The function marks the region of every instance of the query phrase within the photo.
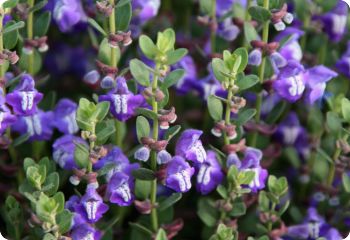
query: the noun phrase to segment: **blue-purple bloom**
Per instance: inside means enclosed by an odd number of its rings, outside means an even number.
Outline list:
[[[56,140],[53,144],[53,160],[62,168],[66,170],[71,170],[78,167],[75,162],[74,158],[74,154],[76,146],[76,144],[86,144],[86,143],[82,138],[71,135],[64,135]]]
[[[0,97],[0,135],[5,132],[6,129],[11,125],[16,122],[17,117],[13,115],[10,110],[6,105],[5,103],[5,99],[1,94]]]
[[[51,138],[53,131],[53,114],[50,110],[50,112],[44,112],[40,110],[38,110],[35,114],[28,116],[22,116],[18,118],[16,122],[12,125],[12,129],[16,132],[20,133],[21,134],[28,134],[29,136],[29,140],[33,141],[34,140],[40,141],[44,140],[48,140]]]
[[[205,150],[200,139],[200,135],[201,136],[203,132],[199,130],[193,129],[188,129],[183,132],[177,142],[175,151],[177,155],[182,157],[195,163],[203,163],[207,157],[206,151]]]
[[[350,40],[347,44],[347,49],[346,51],[336,63],[336,67],[339,72],[343,74],[347,77],[350,78]]]
[[[87,187],[86,192],[81,198],[79,203],[75,207],[76,212],[83,216],[87,222],[92,223],[96,223],[103,215],[108,209],[108,205],[104,203],[102,197],[98,194],[94,185],[90,184]]]
[[[13,110],[16,115],[27,115],[25,116],[31,115],[37,112],[37,104],[43,99],[43,94],[38,92],[35,88],[35,82],[33,78],[28,74],[24,74],[21,79],[20,83],[16,87],[13,92],[6,94],[6,102],[12,106]]]
[[[320,20],[323,24],[323,29],[326,33],[331,41],[336,42],[337,42],[341,41],[346,31],[346,27],[348,11],[348,7],[346,3],[345,2],[341,0],[337,0],[337,3],[335,7],[329,12],[324,14],[325,15],[317,16],[315,18],[316,20]]]
[[[203,194],[207,194],[209,193],[213,190],[222,182],[224,175],[221,169],[221,167],[217,159],[216,154],[214,151],[208,151],[206,160],[203,163],[196,165],[197,171],[197,182],[196,186],[197,190]]]
[[[67,32],[69,31],[76,25],[80,22],[86,21],[87,17],[83,9],[83,7],[81,1],[77,0],[56,0],[56,2],[53,11],[53,18],[62,32]]]
[[[262,158],[262,154],[261,150],[255,148],[249,147],[247,147],[244,153],[244,157],[241,161],[240,159],[236,153],[232,153],[228,155],[227,162],[227,167],[231,167],[229,166],[234,165],[240,170],[238,171],[254,171],[255,175],[253,181],[249,184],[249,188],[254,192],[264,188],[265,186],[265,182],[267,178],[268,174],[267,170],[263,169],[260,165],[260,162]]]
[[[111,105],[110,110],[113,116],[120,121],[125,121],[133,116],[135,113],[136,108],[140,107],[144,102],[143,96],[139,94],[135,95],[129,91],[124,77],[116,77],[116,88],[107,93],[107,95],[102,95],[99,97],[99,101],[108,101]]]
[[[120,206],[127,206],[131,205],[134,199],[134,193],[133,195],[134,185],[133,179],[131,175],[132,174],[127,174],[123,172],[116,172],[111,178],[108,183],[107,188],[106,196],[109,200],[111,203],[115,203]]]
[[[170,162],[167,167],[166,180],[165,179],[166,186],[172,189],[177,192],[185,192],[189,191],[192,185],[191,184],[191,178],[195,171],[194,167],[189,166],[191,165],[185,161],[185,159],[180,156],[175,156]]]
[[[279,50],[279,52],[287,61],[292,60],[301,61],[303,56],[301,47],[298,41],[301,36],[304,35],[304,31],[301,30],[295,27],[288,27],[274,38],[274,41],[279,42],[288,37],[288,41],[284,43],[284,44]]]
[[[97,240],[101,239],[102,235],[102,233],[94,228],[88,224],[80,224],[82,225],[78,225],[72,229],[71,236],[72,240]]]
[[[141,147],[135,151],[134,156],[135,159],[145,162],[149,160],[151,151],[147,146],[143,146]],[[170,153],[165,149],[162,150],[158,152],[157,153],[157,163],[160,164],[158,165],[165,164],[171,161],[172,157]]]
[[[175,86],[178,91],[185,94],[191,90],[195,81],[197,81],[197,71],[195,63],[192,57],[188,55],[184,57],[180,60],[180,61],[172,66],[173,69],[179,69],[177,68],[184,69],[185,73],[183,77],[179,80]]]
[[[222,22],[221,22],[218,24],[217,35],[221,37],[227,41],[231,41],[235,40],[240,32],[240,29],[232,22],[231,18],[227,18]]]
[[[77,104],[74,102],[68,99],[61,99],[58,103],[54,111],[54,126],[61,132],[65,134],[74,134],[79,131],[79,129],[76,120],[76,116]]]

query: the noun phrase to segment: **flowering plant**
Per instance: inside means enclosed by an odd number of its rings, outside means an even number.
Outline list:
[[[236,240],[293,239],[343,239],[350,230],[350,169],[349,165],[350,107],[349,93],[350,63],[350,45],[348,29],[348,7],[344,1],[258,0],[43,0],[0,0],[0,188],[1,196],[0,232],[8,239],[80,240],[141,239],[163,240],[182,239]]]

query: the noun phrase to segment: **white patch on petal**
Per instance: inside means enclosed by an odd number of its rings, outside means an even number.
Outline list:
[[[292,126],[294,127],[285,127],[282,129],[283,135],[283,140],[286,144],[293,145],[295,142],[299,134],[299,131],[300,127],[296,126]]]
[[[332,16],[333,24],[332,31],[337,34],[343,34],[346,26],[347,16],[345,15],[339,15],[333,14]]]
[[[115,95],[111,95],[113,96],[113,100],[116,113],[119,114],[121,112],[122,108],[121,103],[122,105],[121,100],[121,95],[117,94],[113,94]]]
[[[127,202],[131,200],[131,192],[129,186],[127,182],[124,183],[119,187],[118,188],[116,191],[121,197],[125,203],[126,202]]]
[[[27,134],[28,132],[30,136],[37,135],[41,135],[42,131],[42,126],[40,120],[39,115],[34,115],[32,116],[24,117],[24,120],[26,124],[27,128]]]
[[[121,110],[123,114],[126,114],[127,112],[128,107],[127,100],[127,95],[123,94],[125,95],[121,95]]]
[[[21,106],[23,111],[31,110],[33,106],[34,97],[35,93],[36,92],[33,91],[29,92],[20,92],[21,98],[22,98],[21,102]]]
[[[82,239],[83,240],[94,240],[95,238],[94,239],[93,233],[90,232],[86,234]]]
[[[88,219],[90,220],[94,220],[96,218],[97,206],[97,201],[91,200],[88,201],[84,203],[85,210],[87,214]]]
[[[68,115],[67,114],[64,118],[64,120],[67,124],[68,128],[68,132],[71,134],[75,133],[79,130],[76,120],[76,114],[74,110],[73,112]]]
[[[249,187],[255,187],[259,188],[261,185],[260,180],[260,176],[259,172],[260,174],[259,168],[253,168],[246,171],[253,171],[255,174],[254,178],[250,184],[249,183]]]
[[[181,192],[185,192],[186,191],[191,187],[191,183],[190,178],[186,172],[187,171],[183,170],[175,174],[175,178],[178,182]]]
[[[289,76],[288,81],[291,85],[288,90],[291,96],[297,96],[302,94],[305,89],[305,86],[301,78],[301,75],[296,75],[298,76],[290,77]]]
[[[194,142],[192,146],[189,148],[194,151],[196,156],[197,160],[202,163],[206,158],[207,157],[206,152],[202,145],[200,141],[195,141],[197,142]]]
[[[205,165],[207,164],[202,164],[198,173],[197,178],[197,182],[202,184],[207,185],[210,181],[211,179],[210,174],[211,170],[211,166]]]
[[[2,123],[4,119],[4,114],[5,116],[4,112],[0,112],[0,130],[2,127]]]
[[[317,239],[319,236],[319,223],[317,222],[312,222],[308,223],[309,236],[312,238]]]

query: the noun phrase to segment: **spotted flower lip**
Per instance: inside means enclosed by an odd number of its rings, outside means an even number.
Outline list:
[[[13,92],[6,94],[6,102],[12,106],[13,110],[16,115],[26,116],[31,115],[37,112],[37,104],[43,99],[43,94],[38,92],[35,88],[35,83],[33,78],[28,74],[24,74],[21,79],[20,83],[16,87]]]
[[[167,167],[166,180],[165,179],[166,186],[172,189],[177,192],[185,192],[189,191],[192,185],[191,184],[191,178],[193,175],[195,171],[195,169],[189,165],[190,164],[185,161],[185,159],[180,156],[175,156],[170,162]]]
[[[40,110],[38,110],[35,114],[28,116],[22,116],[18,118],[16,122],[12,125],[12,129],[16,132],[20,133],[21,134],[29,134],[29,140],[32,141],[36,140],[38,141],[49,140],[51,137],[53,133],[53,112],[44,112]]]
[[[99,97],[99,101],[108,101],[111,105],[110,110],[113,116],[120,121],[125,121],[134,116],[136,108],[140,107],[145,101],[141,94],[135,95],[131,92],[128,89],[125,78],[119,76],[116,80],[117,86],[106,95],[102,95]]]
[[[79,131],[79,129],[76,120],[76,116],[77,104],[72,101],[68,99],[61,99],[58,103],[54,111],[54,126],[60,131],[65,134],[73,134]]]
[[[5,98],[1,95],[0,96],[0,135],[5,132],[7,128],[16,122],[17,118],[16,116],[11,113],[10,109],[6,106],[5,102]]]
[[[80,200],[79,205],[78,203],[75,207],[76,212],[78,213],[85,218],[87,222],[92,223],[96,223],[103,215],[108,209],[108,205],[104,203],[103,202],[102,198],[96,191],[95,187],[91,185],[88,185],[85,193]]]
[[[200,163],[204,162],[207,157],[206,151],[205,150],[200,139],[200,135],[201,136],[203,132],[199,130],[192,129],[188,129],[183,132],[177,142],[175,151],[177,155],[182,157],[188,160],[192,161],[196,163]]]
[[[197,164],[196,166],[197,172],[197,181],[196,185],[197,191],[198,191],[205,195],[209,193],[213,190],[222,182],[224,175],[221,169],[221,167],[217,159],[216,154],[214,151],[208,151],[206,160],[201,164]]]
[[[82,138],[71,135],[64,135],[56,140],[53,144],[53,160],[62,168],[66,170],[71,170],[78,167],[75,162],[74,157],[75,148],[77,143],[85,144],[87,145],[85,141]]]
[[[134,186],[131,175],[128,175],[122,172],[120,172],[113,175],[108,183],[106,195],[109,200],[111,203],[115,203],[120,206],[127,206],[131,205],[134,199],[133,190]]]
[[[72,240],[100,240],[102,236],[102,233],[91,226],[87,224],[81,224],[73,228],[71,235]]]
[[[55,4],[53,11],[53,18],[62,32],[66,32],[70,31],[73,27],[79,23],[79,22],[86,21],[87,17],[83,9],[83,7],[80,1],[76,0],[58,0]]]

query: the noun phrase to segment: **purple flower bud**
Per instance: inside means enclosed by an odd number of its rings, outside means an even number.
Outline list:
[[[259,66],[261,64],[262,60],[262,53],[260,49],[255,49],[251,52],[250,53],[248,57],[248,63],[251,65],[255,66]]]
[[[77,104],[74,102],[68,99],[61,99],[56,106],[55,110],[54,111],[54,126],[60,131],[65,134],[73,134],[78,132],[79,130],[76,120],[76,116]]]
[[[76,0],[57,0],[53,11],[53,18],[56,22],[59,28],[62,32],[67,32],[71,30],[75,25],[82,21],[86,21],[87,18],[83,10],[83,8],[81,2]]]
[[[54,142],[53,147],[53,160],[62,168],[66,170],[71,170],[78,167],[75,162],[74,157],[74,155],[76,144],[86,144],[86,143],[82,138],[70,135],[63,135],[65,136],[59,138]]]
[[[103,202],[102,198],[96,191],[95,187],[88,185],[86,191],[85,195],[81,198],[80,202],[75,208],[76,212],[78,213],[85,218],[87,222],[92,223],[96,223],[108,209],[108,205],[104,203]]]
[[[111,203],[115,203],[120,206],[130,206],[134,199],[134,196],[132,192],[133,191],[133,187],[131,179],[131,177],[126,174],[122,172],[113,175],[108,184],[107,189],[106,195]]]
[[[172,159],[172,157],[170,153],[165,150],[161,150],[161,151],[157,153],[157,163],[160,164],[165,164],[171,161]]]
[[[144,162],[148,161],[148,160],[150,156],[150,149],[147,147],[143,146],[137,150],[134,154],[134,158],[140,161],[144,161]]]
[[[189,191],[192,185],[191,184],[191,178],[194,173],[194,168],[189,165],[183,158],[179,156],[175,156],[172,161],[171,160],[167,167],[166,181],[165,179],[166,185],[166,186],[176,191],[177,192],[185,192]]]
[[[180,156],[196,163],[200,163],[204,162],[207,157],[206,152],[202,144],[201,140],[199,140],[199,139],[203,132],[199,130],[192,129],[188,129],[183,132],[177,142],[175,152],[176,150],[176,155]]]
[[[1,94],[0,96],[0,135],[5,132],[6,129],[14,123],[16,122],[16,116],[12,115],[11,111],[10,110],[6,105],[5,103],[5,99]]]
[[[101,88],[106,89],[110,89],[114,87],[115,85],[114,79],[110,76],[108,75],[106,76],[102,79],[100,84]]]
[[[227,41],[231,41],[235,40],[240,32],[239,28],[235,25],[232,22],[231,18],[226,18],[224,21],[219,23],[217,32],[218,36],[219,36],[223,38]]]
[[[283,17],[283,21],[288,24],[291,24],[293,22],[294,18],[293,14],[289,13],[285,13],[287,14]]]
[[[94,85],[95,84],[99,81],[100,77],[100,75],[98,71],[94,70],[93,70],[89,72],[84,75],[83,80],[86,84]]]
[[[20,133],[21,134],[28,134],[29,136],[29,140],[31,141],[36,140],[40,141],[44,140],[48,140],[51,138],[53,131],[53,113],[51,112],[44,112],[40,110],[38,112],[33,115],[29,116],[23,116],[19,117],[17,121],[12,125],[12,129],[16,132]]]
[[[207,153],[207,157],[204,163],[200,164],[196,166],[198,170],[197,179],[197,183],[196,187],[198,191],[199,191],[203,194],[207,194],[211,192],[213,190],[222,182],[224,175],[221,169],[221,167],[217,160],[215,151],[208,151]]]
[[[35,83],[33,78],[29,75],[28,74],[24,74],[21,79],[21,81],[16,87],[14,91],[6,95],[6,102],[10,105],[12,106],[13,110],[16,115],[31,115],[37,112],[37,105],[41,100],[43,98],[43,94],[38,92],[34,87]]]
[[[160,0],[135,0],[133,1],[132,2],[132,8],[136,13],[137,11],[137,20],[142,23],[144,23],[156,16],[160,7]]]
[[[231,165],[235,165],[238,169],[241,168],[241,162],[239,158],[236,153],[231,153],[230,155],[229,153],[226,163],[227,167],[230,167]]]
[[[277,68],[281,68],[286,66],[287,65],[287,61],[280,53],[276,52],[275,52],[270,55],[271,62],[272,61],[274,63]]]

